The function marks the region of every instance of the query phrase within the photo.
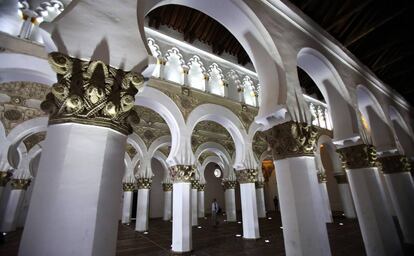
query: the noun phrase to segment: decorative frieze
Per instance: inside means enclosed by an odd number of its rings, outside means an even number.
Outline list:
[[[163,191],[165,192],[174,190],[173,189],[173,184],[171,183],[162,183]]]
[[[10,180],[10,178],[12,174],[13,173],[9,172],[0,171],[0,186],[4,187]]]
[[[136,183],[133,183],[129,182],[127,183],[123,183],[123,191],[126,192],[131,192],[136,190],[137,188]]]
[[[262,181],[256,181],[255,184],[255,188],[257,188],[255,189],[264,188],[264,184],[266,184]]]
[[[313,126],[306,123],[299,123],[294,121],[290,121],[276,126],[267,131],[266,134],[270,147],[272,148],[274,160],[279,160],[292,157],[307,156],[314,156],[315,145],[317,140],[318,133],[316,127]]]
[[[11,183],[12,189],[17,190],[26,190],[30,184],[31,180],[29,179],[11,179]]]
[[[391,156],[386,156],[379,158],[378,159],[379,162],[382,168],[383,169],[381,169],[384,174],[388,174],[404,172],[410,172],[411,170],[411,165],[407,157],[400,155],[389,155]]]
[[[347,184],[348,182],[347,176],[346,173],[342,173],[340,174],[334,175],[334,177],[336,180],[337,184]]]
[[[241,170],[235,171],[237,179],[237,180],[240,184],[247,183],[255,183],[256,181],[257,174],[257,170],[253,169],[243,169],[245,170]]]
[[[140,189],[149,189],[151,188],[152,180],[151,178],[138,178],[137,181],[137,188]]]
[[[222,183],[224,190],[231,189],[235,189],[237,185],[237,181],[223,181]]]
[[[197,189],[198,191],[199,181],[197,180],[191,180],[191,188],[193,189]]]
[[[346,169],[358,169],[363,168],[378,167],[376,150],[372,145],[361,144],[339,149],[337,151],[340,155],[343,164]]]
[[[205,189],[205,184],[200,184],[199,182],[198,187],[198,191],[204,191]]]
[[[178,165],[170,167],[170,172],[172,179],[174,183],[181,183],[183,182],[190,183],[191,181],[194,177],[195,173],[195,169],[193,166],[189,165]]]
[[[318,179],[318,183],[326,183],[327,181],[327,175],[323,172],[318,172],[317,175]]]
[[[56,52],[50,53],[48,59],[53,70],[57,73],[58,81],[52,88],[51,92],[46,96],[46,100],[41,104],[41,108],[50,115],[49,120],[49,124],[72,122],[107,127],[118,131],[125,134],[133,132],[129,122],[135,123],[140,122],[137,113],[133,110],[135,98],[134,97],[144,80],[140,74],[128,72],[113,68],[100,61],[84,61]]]

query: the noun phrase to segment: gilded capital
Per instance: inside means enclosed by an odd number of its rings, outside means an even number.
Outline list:
[[[162,183],[163,191],[165,192],[174,190],[173,189],[173,184],[171,183]]]
[[[346,184],[348,183],[348,179],[347,178],[346,173],[342,173],[340,174],[334,175],[334,177],[336,180],[337,184]]]
[[[235,172],[236,174],[237,180],[240,184],[247,183],[254,183],[256,182],[257,172],[255,169],[243,169],[245,170],[240,170]]]
[[[315,145],[317,140],[318,134],[317,128],[312,125],[305,123],[301,123],[293,121],[288,121],[290,122],[283,123],[273,127],[266,132],[268,142],[272,149],[273,155],[274,160],[279,160],[292,157],[307,156],[314,156]]]
[[[191,180],[191,188],[193,189],[197,189],[198,191],[199,181],[197,180]]]
[[[128,183],[123,183],[123,191],[126,192],[131,192],[136,190],[136,185],[135,183],[127,182]]]
[[[152,180],[151,178],[138,178],[137,181],[137,185],[138,189],[149,189],[151,188]]]
[[[9,182],[11,175],[11,173],[10,172],[6,172],[0,171],[0,186],[4,187]]]
[[[317,175],[318,179],[318,183],[326,183],[327,181],[327,175],[323,172],[318,172]]]
[[[382,168],[381,169],[384,174],[388,174],[404,172],[410,172],[411,170],[411,165],[407,157],[400,155],[389,155],[391,156],[386,156],[378,158],[378,160]]]
[[[49,113],[49,124],[67,123],[68,122],[86,124],[110,128],[118,131],[124,134],[128,134],[132,132],[130,122],[135,123],[140,122],[137,113],[133,111],[135,96],[139,88],[143,83],[143,77],[139,74],[132,72],[125,72],[122,70],[111,67],[100,61],[85,61],[67,56],[61,53],[54,52],[49,54],[48,60],[52,68],[57,74],[58,82],[52,86],[51,91],[41,105],[42,110]]]
[[[255,189],[264,188],[264,184],[266,184],[262,181],[256,181],[255,184],[255,188],[257,188]]]
[[[185,182],[186,183],[190,183],[193,179],[195,175],[195,169],[193,166],[189,165],[178,165],[170,167],[170,172],[172,179],[174,183],[181,183]]]
[[[13,190],[26,190],[30,184],[31,180],[29,179],[11,179],[11,185]]]
[[[358,144],[360,145],[356,145],[339,149],[337,151],[340,155],[343,164],[346,169],[358,169],[363,168],[378,167],[377,159],[377,155],[374,146],[370,145],[362,144]]]
[[[222,183],[224,190],[231,189],[235,189],[237,185],[237,181],[223,181]]]
[[[200,184],[199,182],[198,187],[198,191],[204,191],[205,189],[205,184]]]

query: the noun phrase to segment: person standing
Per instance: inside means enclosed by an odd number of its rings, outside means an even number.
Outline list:
[[[212,202],[211,210],[212,214],[212,223],[215,227],[216,226],[218,225],[218,221],[217,216],[219,212],[219,206],[217,200],[214,198]]]
[[[275,210],[276,211],[278,211],[279,207],[278,206],[278,199],[276,195],[275,195],[273,199]]]

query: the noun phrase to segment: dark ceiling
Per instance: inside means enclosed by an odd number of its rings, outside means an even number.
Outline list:
[[[372,70],[380,79],[393,88],[409,101],[414,106],[414,64],[413,60],[414,56],[414,13],[413,11],[414,1],[410,0],[337,0],[333,1],[321,0],[289,0],[296,6],[317,23],[340,42],[362,62]]]

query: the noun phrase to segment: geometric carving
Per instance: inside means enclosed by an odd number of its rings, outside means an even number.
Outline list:
[[[257,170],[253,169],[246,169],[242,170],[239,170],[235,171],[237,179],[237,180],[240,184],[249,183],[255,183],[256,181],[257,174]]]
[[[407,172],[411,171],[411,165],[407,157],[400,155],[392,155],[388,156],[385,156],[378,159],[381,165],[382,169],[381,169],[384,174],[390,174],[394,173]]]
[[[374,167],[378,167],[377,156],[375,148],[372,145],[360,144],[356,145],[337,149],[337,153],[338,152],[342,161],[343,166],[347,169],[357,169]]]

